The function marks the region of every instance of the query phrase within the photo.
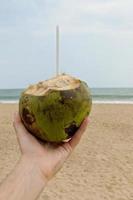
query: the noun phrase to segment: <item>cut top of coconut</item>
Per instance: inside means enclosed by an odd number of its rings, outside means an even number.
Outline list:
[[[69,75],[64,74],[60,74],[62,75],[59,75],[48,80],[43,81],[36,84],[30,86],[26,89],[24,93],[26,94],[38,96],[42,96],[46,94],[50,89],[57,90],[67,90],[74,89],[78,87],[79,87],[81,81],[80,80],[73,77]]]

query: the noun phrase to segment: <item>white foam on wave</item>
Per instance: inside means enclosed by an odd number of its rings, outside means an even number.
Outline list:
[[[118,100],[120,101],[116,100],[111,101],[109,100],[105,100],[107,101],[103,100],[95,100],[94,99],[93,104],[133,104],[133,101],[126,101]],[[18,104],[19,102],[19,100],[0,100],[0,104]]]
[[[133,101],[127,101],[117,100],[109,101],[111,100],[101,101],[103,100],[100,101],[96,100],[92,102],[95,104],[133,104]]]
[[[0,104],[17,104],[19,101],[20,100],[0,100]]]

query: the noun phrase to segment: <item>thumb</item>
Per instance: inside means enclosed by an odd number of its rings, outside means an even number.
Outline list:
[[[22,123],[20,116],[18,112],[15,112],[14,115],[13,125],[15,129],[16,133],[17,134],[22,135],[26,133],[27,135],[28,132]]]
[[[21,147],[26,141],[27,143],[27,139],[28,141],[30,136],[30,140],[32,136],[30,134],[26,129],[23,124],[20,117],[19,113],[14,113],[14,117],[13,124],[17,137],[18,141]]]
[[[27,142],[34,142],[35,144],[36,140],[35,137],[31,135],[29,131],[26,129],[21,120],[19,113],[14,113],[14,119],[13,124],[18,140],[20,144],[21,142],[21,145]]]

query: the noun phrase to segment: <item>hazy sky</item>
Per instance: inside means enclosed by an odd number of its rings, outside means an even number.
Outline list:
[[[61,72],[65,72],[78,77],[86,81],[92,87],[133,87],[133,0],[57,0],[0,0],[0,88],[22,88],[37,81],[47,79],[55,74],[55,28],[56,24],[60,24],[61,38],[61,57],[60,64]]]

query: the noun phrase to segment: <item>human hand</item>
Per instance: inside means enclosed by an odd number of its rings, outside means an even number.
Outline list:
[[[88,124],[88,118],[85,119],[76,133],[72,138],[70,141],[56,145],[46,142],[43,143],[38,140],[26,130],[20,118],[19,114],[15,114],[13,124],[15,129],[22,154],[23,159],[33,164],[33,166],[37,168],[40,174],[41,173],[43,177],[46,182],[52,178],[58,171],[62,166],[65,161],[69,156],[77,145],[86,129]]]

